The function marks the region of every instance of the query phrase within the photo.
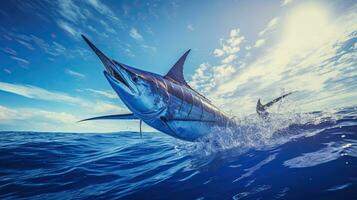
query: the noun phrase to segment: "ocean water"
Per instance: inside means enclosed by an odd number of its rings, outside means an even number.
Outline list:
[[[193,143],[180,141],[158,132],[143,133],[143,138],[136,132],[125,132],[101,134],[87,133],[5,132],[0,132],[0,199],[352,199],[357,199],[357,107],[351,107],[327,113],[319,112],[304,114],[272,115],[269,119],[263,120],[250,116],[237,120],[243,125],[239,131],[233,130],[224,131],[214,130],[210,137],[200,142]]]

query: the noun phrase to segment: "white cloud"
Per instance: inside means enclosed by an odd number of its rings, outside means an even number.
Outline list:
[[[142,46],[143,48],[148,49],[155,52],[157,51],[157,48],[154,46],[152,46],[144,44]]]
[[[221,81],[226,77],[228,77],[226,76],[233,73],[237,70],[231,65],[222,65],[218,66],[213,69],[213,73],[215,74],[215,80],[217,81]]]
[[[123,28],[122,22],[120,20],[112,10],[104,3],[98,0],[89,0],[84,2],[72,0],[62,0],[57,2],[54,6],[55,10],[53,17],[56,22],[60,28],[70,35],[73,39],[79,39],[80,34],[83,33],[88,32],[88,30],[92,31],[101,36],[105,37],[109,37],[108,33],[114,34],[116,33],[115,28]],[[98,26],[91,26],[93,20],[99,22],[103,26],[104,30],[99,28]],[[106,17],[110,23],[109,24],[105,21]]]
[[[95,121],[76,123],[80,120],[91,116],[87,114],[83,115],[73,114],[66,112],[60,112],[41,109],[24,107],[16,107],[18,108],[7,107],[0,105],[0,125],[2,126],[2,130],[21,131],[31,130],[32,131],[48,131],[71,132],[112,132],[116,131],[125,130],[138,131],[138,121],[111,121],[107,120],[101,121]],[[114,110],[114,114],[115,112],[118,110]]]
[[[86,76],[84,74],[74,71],[70,69],[65,69],[65,73],[66,73],[72,76],[79,78],[85,78]]]
[[[231,30],[230,35],[230,37],[226,40],[221,39],[221,48],[218,48],[213,51],[215,52],[213,52],[216,57],[220,57],[225,55],[229,56],[227,55],[238,53],[240,50],[240,45],[243,41],[244,40],[244,36],[240,36],[240,29],[239,28]]]
[[[32,50],[30,51],[35,50],[34,46],[36,45],[38,47],[47,54],[54,56],[62,55],[66,53],[66,48],[62,45],[59,43],[54,41],[51,43],[46,42],[45,40],[36,36],[32,34],[27,35],[22,33],[8,31],[2,33],[11,39],[26,47],[27,49]],[[2,48],[1,50],[11,56],[18,57],[18,55],[16,51],[10,48]]]
[[[115,34],[116,33],[115,29],[114,29],[110,26],[103,20],[100,20],[100,22],[103,26],[107,32]]]
[[[71,96],[65,93],[56,91],[51,91],[38,87],[30,85],[12,84],[10,83],[0,82],[0,91],[3,91],[19,95],[25,97],[29,98],[55,102],[62,103],[66,103],[72,105],[81,106],[85,110],[91,113],[96,114],[101,114],[106,113],[110,111],[115,111],[117,112],[125,110],[123,107],[115,105],[111,103],[103,101],[94,101],[96,100],[89,101],[85,99],[78,97]],[[109,93],[104,94],[112,97]]]
[[[118,98],[117,94],[115,92],[111,91],[96,90],[94,89],[93,89],[88,88],[84,89],[95,94],[101,95],[108,98],[114,99]]]
[[[17,116],[17,112],[16,111],[0,105],[0,122],[2,122],[6,120],[17,119],[22,118]]]
[[[259,47],[263,46],[265,43],[265,39],[260,39],[256,41],[254,47],[258,48]]]
[[[6,68],[4,68],[3,71],[8,74],[12,74],[12,71],[10,69]]]
[[[52,48],[57,52],[60,53],[64,53],[66,50],[66,48],[62,45],[57,42],[54,41],[52,42],[53,46]]]
[[[98,101],[94,103],[92,107],[93,110],[91,111],[94,113],[109,113],[113,114],[124,113],[128,113],[128,109],[117,106],[107,102]]]
[[[58,20],[57,22],[58,26],[66,32],[71,36],[76,39],[78,39],[79,38],[82,31],[80,31],[80,29],[75,28],[70,24],[62,20]]]
[[[28,49],[31,50],[35,50],[35,48],[30,44],[29,43],[24,41],[20,39],[15,39],[18,43],[24,46]]]
[[[50,91],[46,90],[42,88],[30,85],[13,84],[4,82],[0,82],[0,90],[12,93],[23,96],[28,98],[46,100],[51,101],[62,102],[73,103],[71,104],[81,103],[81,99],[74,97],[72,97],[66,94],[58,92]]]
[[[87,131],[91,132],[96,131],[104,131],[133,130],[133,125],[137,124],[134,122],[125,122],[125,124],[121,124],[117,122],[113,123],[102,121],[100,122],[76,123],[76,121],[90,117],[101,115],[124,113],[128,113],[127,109],[113,104],[109,102],[101,101],[90,101],[77,97],[73,97],[64,93],[45,90],[45,89],[29,85],[23,85],[0,82],[0,90],[16,94],[33,99],[38,99],[53,102],[57,102],[61,104],[66,103],[76,106],[75,113],[73,110],[67,111],[53,111],[27,107],[11,108],[0,105],[0,123],[4,129],[15,130],[49,131],[76,131],[83,132]]]
[[[190,25],[187,25],[187,29],[190,31],[194,31],[194,28],[192,24],[188,24]]]
[[[46,41],[36,36],[31,34],[29,37],[29,41],[31,41],[33,42],[41,49],[46,53],[52,56],[57,56],[61,54],[65,53],[66,48],[64,47],[60,44],[56,42],[52,42],[52,44],[47,43]]]
[[[1,50],[5,53],[9,54],[10,55],[16,56],[17,54],[17,53],[14,49],[6,47],[7,48],[1,48]]]
[[[222,63],[227,64],[232,62],[238,57],[234,54],[232,54],[228,56],[222,60]]]
[[[221,49],[215,49],[214,52],[213,52],[216,57],[220,57],[224,55],[224,51]]]
[[[29,129],[33,130],[42,131],[44,130],[44,125],[51,127],[52,132],[59,124],[68,123],[74,123],[79,120],[72,115],[64,112],[52,112],[38,109],[26,108],[17,108],[17,109],[6,107],[0,105],[0,124],[4,126],[5,125],[10,126],[12,130],[25,130]],[[24,124],[32,124],[28,127]],[[16,126],[13,124],[17,124]]]
[[[213,54],[217,57],[223,57],[221,61],[222,65],[212,66],[206,63],[201,64],[192,77],[192,81],[190,83],[193,87],[200,90],[204,93],[208,92],[210,90],[218,85],[222,82],[227,81],[225,77],[230,77],[230,75],[236,71],[235,67],[231,64],[237,59],[237,54],[240,50],[240,46],[245,37],[240,35],[240,30],[241,29],[237,28],[230,31],[229,38],[225,40],[224,39],[220,39],[221,47],[214,50]]]
[[[129,48],[125,48],[124,51],[128,56],[134,57],[135,55]]]
[[[151,27],[148,26],[146,29],[146,32],[149,34],[154,35],[154,32]]]
[[[291,3],[293,0],[281,0],[281,6],[285,6]]]
[[[274,18],[270,21],[269,22],[265,28],[260,32],[259,32],[258,36],[261,37],[267,33],[267,32],[272,31],[276,27],[279,20],[279,19],[280,18],[276,17]]]
[[[18,63],[28,65],[31,63],[29,61],[23,58],[22,58],[15,56],[10,56],[10,58],[14,60],[20,62]]]
[[[98,0],[88,0],[87,3],[88,3],[95,9],[100,13],[103,15],[108,17],[114,20],[119,21],[119,18],[117,18],[111,9],[107,6]]]
[[[84,12],[85,10],[76,5],[75,1],[69,0],[60,0],[62,1],[58,1],[58,7],[60,7],[56,10],[62,17],[71,22],[74,23],[81,21],[87,18],[87,14]]]
[[[21,112],[15,111],[17,112],[15,116],[15,118],[35,120],[37,119],[46,120],[52,121],[56,123],[72,123],[78,121],[79,118],[78,118],[73,115],[69,113],[63,112],[52,112],[44,110],[35,109],[29,108],[25,109],[21,109],[19,111]]]
[[[131,27],[130,34],[130,35],[133,39],[138,40],[143,40],[143,36],[136,30],[138,29],[132,28]]]

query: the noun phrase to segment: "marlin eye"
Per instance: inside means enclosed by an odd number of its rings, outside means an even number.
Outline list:
[[[139,81],[138,80],[138,77],[136,76],[135,76],[131,79],[135,82]]]

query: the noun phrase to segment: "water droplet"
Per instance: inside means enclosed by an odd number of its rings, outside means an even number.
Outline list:
[[[345,144],[341,147],[344,149],[351,147],[353,145],[350,143],[346,143],[348,144]]]

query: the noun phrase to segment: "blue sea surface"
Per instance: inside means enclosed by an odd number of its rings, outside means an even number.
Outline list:
[[[34,132],[0,132],[0,199],[345,199],[357,199],[357,107],[337,110],[329,113],[317,112],[306,114],[273,117],[263,120],[251,116],[240,120],[242,128],[239,133],[220,131],[213,132],[210,138],[197,143],[184,142],[157,132],[143,133],[142,139],[138,132],[100,133],[56,133]]]

